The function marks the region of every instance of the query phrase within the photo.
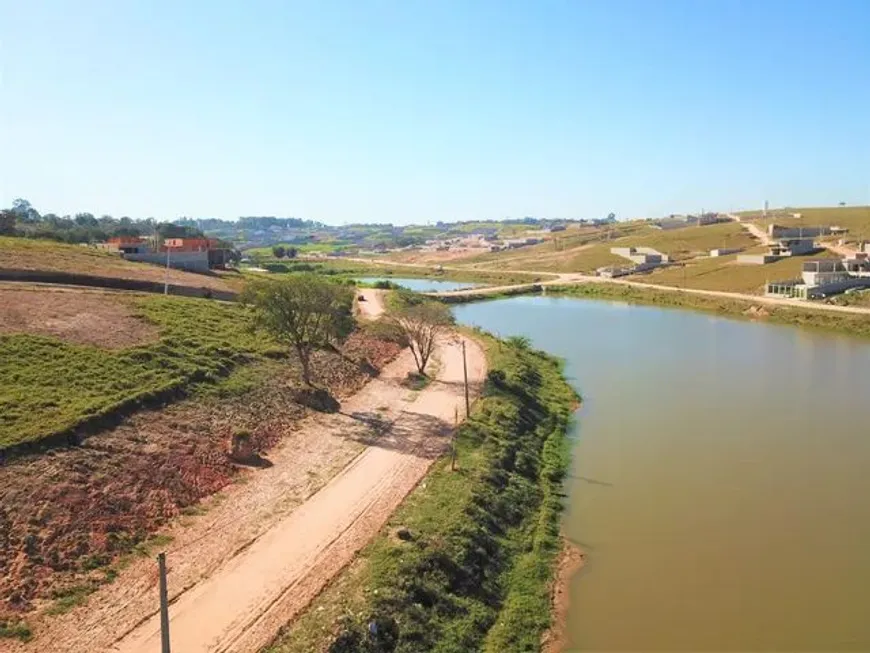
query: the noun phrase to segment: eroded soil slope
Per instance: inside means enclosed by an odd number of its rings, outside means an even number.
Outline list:
[[[246,472],[227,456],[228,443],[233,433],[249,432],[256,448],[264,452],[291,434],[307,410],[295,402],[300,373],[291,358],[241,368],[222,384],[201,395],[163,409],[140,412],[112,430],[92,436],[79,447],[59,449],[7,462],[0,466],[0,619],[19,619],[43,605],[56,610],[59,602],[84,595],[114,577],[119,557],[127,554],[163,525]],[[357,332],[345,344],[341,353],[319,353],[314,364],[320,383],[340,396],[356,391],[369,379],[370,365],[377,370],[398,353],[398,345]],[[270,465],[266,456],[259,463]]]

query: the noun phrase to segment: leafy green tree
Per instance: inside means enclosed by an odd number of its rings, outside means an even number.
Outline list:
[[[196,228],[192,227],[179,225],[173,223],[165,222],[156,225],[156,232],[162,239],[171,238],[201,238],[204,236],[203,232]]]
[[[12,210],[5,209],[5,210],[0,211],[0,235],[11,235],[15,233],[16,215]]]
[[[85,212],[76,214],[75,219],[75,223],[80,226],[85,227],[97,227],[99,224],[96,218],[90,213]]]
[[[350,334],[354,327],[352,312],[353,292],[349,287],[331,283],[313,274],[298,274],[277,281],[269,280],[251,282],[242,295],[243,302],[253,305],[255,312],[255,324],[269,333],[278,341],[294,349],[301,363],[303,381],[311,387],[311,357],[315,350],[333,348]]]
[[[295,259],[297,257],[298,253],[298,249],[292,246],[287,248],[285,254],[287,258]]]
[[[420,295],[400,292],[392,303],[389,319],[401,329],[407,339],[419,373],[425,375],[425,370],[440,336],[449,330],[454,322],[453,316],[447,305],[437,301],[425,299]]]
[[[284,246],[279,245],[272,247],[272,252],[274,257],[280,259],[284,258],[286,254],[286,250]]]
[[[33,223],[37,222],[41,219],[40,215],[28,200],[20,198],[13,200],[12,211],[17,217],[19,221],[27,223]]]

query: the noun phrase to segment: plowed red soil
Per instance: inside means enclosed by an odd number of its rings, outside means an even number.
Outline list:
[[[95,588],[107,578],[107,566],[187,508],[224,487],[245,472],[226,455],[231,434],[243,430],[250,432],[256,449],[264,451],[290,436],[307,410],[294,402],[300,373],[292,360],[266,364],[261,372],[262,382],[253,390],[231,397],[204,397],[188,400],[163,409],[139,412],[116,428],[89,438],[80,446],[52,451],[0,463],[0,621],[7,617],[20,618],[59,595],[77,588]],[[397,355],[399,346],[356,333],[347,342],[341,355],[320,353],[312,365],[319,374],[318,382],[340,396],[356,391],[369,379],[358,362],[363,355],[377,369]]]
[[[102,292],[72,292],[42,288],[37,290],[11,285],[0,287],[0,333],[30,333],[53,336],[72,343],[93,345],[108,348],[123,348],[154,341],[158,335],[158,328],[132,315],[127,304],[120,302],[114,294]]]

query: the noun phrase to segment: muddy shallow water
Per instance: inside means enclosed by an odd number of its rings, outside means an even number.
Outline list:
[[[870,345],[865,341],[788,327],[731,320],[693,312],[575,299],[522,297],[456,307],[458,319],[504,335],[525,334],[538,346],[566,359],[568,374],[585,399],[577,423],[565,532],[588,553],[585,569],[572,579],[568,626],[571,651],[870,650]]]

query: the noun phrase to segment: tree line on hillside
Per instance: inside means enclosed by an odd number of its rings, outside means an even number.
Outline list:
[[[279,259],[288,258],[293,259],[297,257],[298,253],[298,249],[292,246],[286,247],[282,245],[272,246],[272,253],[275,258]]]
[[[49,239],[73,244],[101,242],[113,237],[157,236],[161,238],[192,238],[205,236],[201,230],[193,226],[158,221],[153,218],[141,219],[134,219],[127,217],[116,218],[109,215],[96,216],[87,212],[61,216],[51,213],[40,214],[26,199],[15,199],[11,208],[0,210],[0,235],[18,236]]]
[[[240,297],[242,303],[253,308],[255,325],[292,350],[300,362],[303,382],[309,387],[313,387],[312,356],[316,350],[335,349],[354,329],[353,307],[354,293],[350,287],[309,273],[293,275],[278,279],[251,280]],[[447,305],[403,289],[393,292],[384,325],[394,328],[394,338],[411,349],[419,375],[423,376],[439,341],[455,321]]]

